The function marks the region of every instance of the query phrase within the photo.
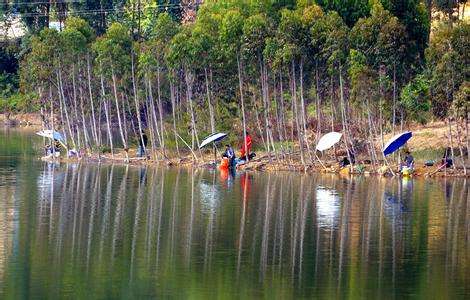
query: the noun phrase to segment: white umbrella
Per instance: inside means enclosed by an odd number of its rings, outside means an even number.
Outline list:
[[[341,137],[342,137],[342,133],[334,132],[329,132],[321,137],[316,147],[316,150],[321,151],[327,150],[340,141]]]
[[[56,131],[50,130],[42,130],[36,133],[36,134],[40,136],[59,141],[65,148],[67,148],[65,139],[61,133]]]
[[[209,136],[203,140],[199,147],[200,149],[213,142],[216,142],[221,140],[227,136],[227,134],[225,133],[216,133]]]

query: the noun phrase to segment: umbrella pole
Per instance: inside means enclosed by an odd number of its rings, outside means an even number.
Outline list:
[[[396,175],[392,168],[391,168],[385,155],[384,156],[384,160],[386,165],[389,169],[391,172],[393,176],[397,176]]]
[[[327,170],[327,169],[317,154],[315,150],[315,155],[317,159],[325,170]]]
[[[217,155],[217,149],[215,144],[215,142],[213,146],[214,152],[214,162],[216,165]]]

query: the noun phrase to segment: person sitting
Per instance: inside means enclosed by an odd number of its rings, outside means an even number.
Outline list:
[[[53,153],[53,149],[50,144],[47,144],[45,147],[45,154],[46,156],[51,154]]]
[[[224,158],[228,158],[229,160],[229,167],[232,167],[234,165],[235,157],[235,153],[233,149],[229,144],[225,145],[226,148],[222,156]]]
[[[450,147],[447,147],[444,152],[444,154],[441,161],[441,166],[444,168],[449,168],[453,166],[453,161],[451,157],[452,155],[451,151],[452,152]]]
[[[60,152],[61,148],[61,144],[58,140],[54,139],[54,151],[56,152]]]
[[[347,152],[348,152],[348,156],[343,157],[343,158],[340,162],[340,168],[342,168],[346,166],[351,164],[352,161],[352,164],[356,163],[355,162],[355,156],[352,150],[350,149],[348,149]],[[350,163],[349,157],[351,160],[351,162]]]
[[[414,163],[414,159],[409,150],[406,150],[405,153],[404,162],[401,167],[406,167],[410,169],[413,169]]]
[[[139,134],[139,146],[137,151],[137,155],[138,157],[142,157],[145,155],[146,151],[145,151],[147,146],[148,140],[148,138],[144,131],[142,131],[141,136]]]
[[[243,144],[240,150],[240,159],[243,160],[247,160],[247,155],[249,160],[250,159],[253,157],[251,155],[252,139],[248,132],[249,131],[245,131],[245,139]]]

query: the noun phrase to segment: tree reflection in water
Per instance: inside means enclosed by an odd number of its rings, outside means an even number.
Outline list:
[[[322,297],[381,298],[387,296],[400,297],[413,295],[447,298],[468,295],[470,284],[468,274],[470,210],[467,180],[436,181],[371,178],[343,178],[285,173],[277,174],[255,174],[243,173],[224,178],[214,171],[78,164],[74,165],[56,165],[44,164],[33,184],[37,190],[34,202],[25,202],[26,194],[17,195],[18,201],[22,201],[17,217],[21,229],[12,234],[11,218],[2,218],[3,250],[17,238],[20,249],[30,240],[28,251],[0,252],[8,260],[17,262],[8,268],[3,257],[0,273],[9,284],[2,286],[2,294],[9,297],[13,286],[26,283],[30,293],[45,298],[79,296],[96,297],[240,297]],[[28,203],[37,203],[30,208]]]

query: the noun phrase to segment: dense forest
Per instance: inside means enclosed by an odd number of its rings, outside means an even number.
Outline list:
[[[132,147],[145,131],[149,138],[149,147],[154,158],[161,159],[182,154],[198,148],[201,138],[218,131],[229,132],[233,140],[241,140],[246,129],[252,134],[261,149],[277,157],[285,157],[296,152],[304,165],[314,160],[314,144],[321,134],[332,130],[344,132],[346,147],[369,155],[372,161],[378,161],[385,134],[402,131],[409,124],[443,120],[459,132],[454,142],[468,152],[468,121],[470,110],[470,22],[458,14],[459,1],[380,0],[348,1],[323,0],[245,1],[240,0],[206,1],[132,1],[100,1],[100,8],[95,1],[39,2],[34,5],[16,5],[16,12],[27,26],[28,34],[20,41],[1,42],[0,98],[2,111],[40,111],[46,127],[64,131],[70,146],[96,153]],[[47,25],[52,17],[61,23],[60,30],[49,29]],[[5,3],[2,7],[3,18],[14,10]],[[441,20],[431,22],[438,14]]]

